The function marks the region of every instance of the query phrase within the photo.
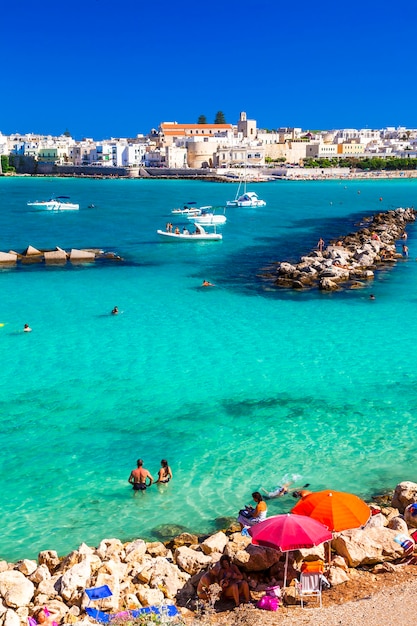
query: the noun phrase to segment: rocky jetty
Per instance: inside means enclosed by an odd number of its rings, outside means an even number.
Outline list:
[[[26,264],[43,263],[47,265],[51,265],[55,264],[60,265],[66,264],[68,260],[72,263],[94,262],[95,260],[104,261],[108,260],[113,261],[121,261],[122,257],[112,252],[106,252],[103,250],[95,248],[82,249],[72,248],[69,252],[57,246],[52,250],[40,250],[30,244],[24,251],[20,253],[12,250],[8,252],[0,252],[0,266],[13,266],[17,264]]]
[[[268,274],[268,278],[273,280],[276,286],[292,289],[303,289],[318,288],[324,291],[332,291],[344,288],[359,288],[374,278],[374,271],[393,264],[404,255],[396,251],[396,242],[401,239],[404,235],[407,224],[415,221],[417,212],[414,208],[397,208],[362,220],[363,227],[358,230],[332,242],[322,250],[314,250],[310,254],[303,256],[297,264],[282,262],[278,263],[275,276]]]
[[[62,558],[54,550],[47,550],[39,553],[37,560],[24,559],[16,563],[0,562],[0,626],[23,626],[37,609],[46,606],[58,616],[61,623],[91,624],[84,610],[88,603],[85,588],[108,585],[113,592],[112,596],[102,601],[101,609],[112,612],[152,605],[176,604],[185,616],[196,607],[196,588],[202,573],[218,562],[222,554],[226,554],[246,573],[253,598],[258,598],[269,584],[283,584],[285,555],[274,549],[252,545],[250,537],[244,536],[233,523],[228,529],[205,538],[184,532],[169,542],[146,542],[140,539],[125,543],[115,538],[105,539],[95,548],[83,544],[76,550]],[[373,514],[364,528],[335,533],[332,542],[332,557],[325,573],[332,587],[357,578],[356,568],[366,569],[376,575],[396,570],[412,552],[404,547],[404,536],[415,549],[413,534],[417,521],[414,505],[417,501],[417,483],[404,482],[397,485],[393,496],[370,504]],[[298,576],[303,559],[325,558],[324,549],[323,545],[312,549],[291,552],[288,574],[288,580]],[[286,603],[297,603],[294,587],[287,588]]]

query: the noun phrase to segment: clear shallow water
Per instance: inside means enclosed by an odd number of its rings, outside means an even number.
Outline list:
[[[314,489],[333,487],[367,496],[391,487],[400,479],[417,479],[417,439],[414,416],[417,404],[416,365],[416,226],[408,227],[410,259],[379,275],[368,289],[332,295],[277,292],[258,276],[274,260],[295,258],[314,247],[320,235],[326,240],[349,231],[359,216],[386,208],[415,205],[416,181],[327,181],[257,184],[255,190],[269,203],[262,209],[229,209],[222,243],[172,244],[158,242],[155,230],[174,218],[169,210],[188,201],[217,205],[235,196],[235,186],[191,181],[127,181],[18,178],[0,180],[0,250],[23,249],[30,243],[38,248],[95,246],[113,250],[125,257],[125,264],[61,268],[29,267],[0,271],[2,292],[0,337],[3,359],[0,375],[1,512],[3,521],[0,557],[11,560],[35,556],[40,549],[56,549],[63,555],[84,541],[94,546],[104,537],[156,539],[159,525],[176,524],[201,533],[216,529],[216,518],[235,515],[257,487],[275,487],[286,473],[297,474]],[[161,459],[167,457],[174,472],[173,482],[134,497],[126,479],[140,456],[155,476]],[[25,202],[55,195],[69,195],[82,206],[79,212],[54,214],[29,210]],[[268,505],[271,514],[290,509],[293,499],[283,498]],[[217,285],[215,289],[201,289],[204,277]],[[108,314],[116,304],[123,313],[115,318]],[[34,332],[21,332],[26,321]]]

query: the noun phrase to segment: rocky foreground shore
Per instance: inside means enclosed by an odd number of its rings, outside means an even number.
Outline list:
[[[361,223],[365,224],[361,229],[340,238],[321,250],[317,249],[302,257],[297,264],[282,262],[277,263],[275,274],[269,274],[265,277],[272,279],[276,286],[293,289],[305,289],[318,288],[324,291],[333,291],[345,288],[360,288],[373,278],[376,270],[385,268],[394,263],[404,255],[396,250],[396,243],[399,239],[405,244],[405,231],[407,224],[415,221],[417,212],[414,208],[396,208],[398,209],[379,213],[372,217],[363,219]]]
[[[38,608],[46,606],[58,614],[61,623],[91,624],[84,610],[88,602],[84,588],[108,585],[114,594],[102,604],[103,611],[114,612],[151,605],[176,604],[186,622],[194,623],[197,604],[196,588],[202,573],[219,561],[222,554],[227,554],[247,575],[253,601],[258,599],[269,584],[283,584],[285,555],[274,549],[252,545],[250,537],[242,536],[234,523],[228,529],[204,538],[184,532],[166,544],[159,542],[146,542],[140,539],[126,543],[114,538],[103,540],[96,549],[83,544],[65,557],[59,557],[54,550],[40,552],[37,561],[26,559],[14,563],[0,562],[0,626],[21,626]],[[412,505],[417,502],[417,484],[409,481],[398,484],[394,493],[370,504],[373,514],[365,527],[333,534],[332,557],[325,573],[331,585],[330,594],[343,585],[347,587],[365,575],[375,580],[415,567],[403,564],[417,561],[417,552],[412,534],[417,527],[417,516]],[[326,557],[322,545],[312,549],[291,552],[288,580],[298,577],[302,560]],[[251,605],[234,610],[253,614],[249,620],[241,615],[240,623],[254,623],[254,614],[262,613]],[[286,593],[286,606],[297,604],[295,587],[290,584]],[[220,614],[215,623],[236,623],[232,621],[223,622]],[[411,547],[405,548],[404,535]]]

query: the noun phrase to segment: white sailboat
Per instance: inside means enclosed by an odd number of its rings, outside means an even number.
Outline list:
[[[241,193],[242,179],[239,183],[238,189],[234,200],[227,201],[226,206],[243,207],[261,207],[266,206],[266,201],[260,199],[256,193],[252,191],[247,192],[246,188],[247,182],[245,173],[244,180],[244,187],[242,195]]]

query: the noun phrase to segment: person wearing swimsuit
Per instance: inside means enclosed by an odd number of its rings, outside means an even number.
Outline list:
[[[161,467],[159,471],[158,472],[158,478],[156,482],[156,483],[165,484],[169,482],[172,478],[173,477],[171,469],[168,464],[167,460],[163,459],[162,461],[161,459]]]
[[[147,487],[152,485],[153,481],[152,475],[143,466],[143,460],[138,458],[137,463],[137,469],[133,469],[129,477],[128,482],[132,484],[134,491],[142,490],[146,490]],[[146,483],[146,479],[149,479],[149,484]]]

